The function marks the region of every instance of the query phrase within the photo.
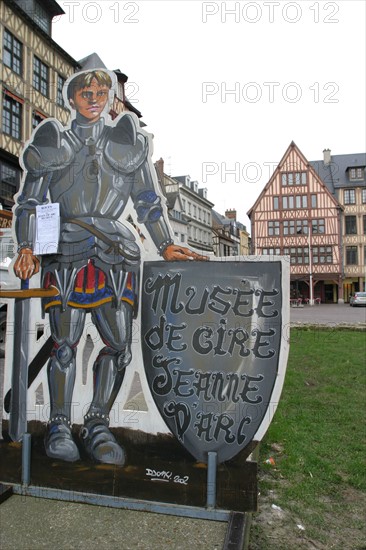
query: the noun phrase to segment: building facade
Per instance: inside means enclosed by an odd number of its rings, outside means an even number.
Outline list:
[[[234,209],[229,209],[225,211],[225,218],[229,219],[230,222],[236,230],[239,240],[238,245],[238,249],[239,255],[248,255],[250,252],[250,236],[246,228],[246,226],[237,220],[237,211]]]
[[[21,172],[18,160],[25,142],[29,139],[34,128],[47,117],[55,117],[64,124],[68,123],[69,113],[64,104],[62,93],[63,84],[68,77],[79,68],[79,64],[52,39],[52,18],[64,13],[60,6],[53,0],[3,0],[0,5],[0,40],[2,47],[0,70],[1,92],[0,118],[1,122],[0,147],[0,203],[4,209],[10,210],[14,204],[13,197],[19,188]]]
[[[226,210],[225,215],[224,216],[213,210],[212,213],[212,222],[213,242],[214,254],[221,257],[228,256],[246,255],[249,254],[249,235],[244,225],[237,220],[237,213],[235,209]]]
[[[183,246],[188,246],[188,229],[189,221],[186,219],[183,207],[182,195],[180,192],[180,184],[170,176],[164,173],[164,162],[161,157],[155,164],[158,180],[161,190],[165,197],[168,211],[168,215],[171,226],[174,233],[174,239],[176,244],[180,244]]]
[[[365,176],[366,158],[366,153],[339,155],[332,156],[330,150],[326,148],[323,152],[323,159],[318,161],[311,161],[311,165],[327,186],[330,192],[335,196],[342,207],[341,214],[341,239],[342,243],[341,250],[344,300],[348,302],[351,294],[356,291],[366,290],[365,282],[366,272],[366,180]]]
[[[271,178],[248,213],[252,229],[252,254],[269,255],[285,255],[289,257],[291,277],[291,297],[312,302],[317,301],[334,303],[343,301],[343,278],[341,238],[342,206],[330,191],[312,165],[305,157],[293,141],[285,153]]]
[[[188,246],[204,254],[213,254],[212,225],[212,209],[214,205],[207,198],[207,189],[199,188],[198,182],[191,180],[189,175],[171,177],[164,173],[164,161],[161,157],[155,164],[158,179],[163,193],[167,199],[168,212],[170,220],[175,236],[176,243]]]
[[[199,188],[198,182],[191,179],[188,174],[183,176],[175,176],[174,178],[179,184],[179,189],[182,201],[183,217],[188,223],[187,233],[188,231],[187,240],[188,246],[203,253],[213,253],[212,238],[212,209],[214,204],[207,199],[207,188]]]

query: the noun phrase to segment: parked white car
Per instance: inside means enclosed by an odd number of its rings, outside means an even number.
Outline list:
[[[349,302],[351,307],[358,306],[362,306],[362,305],[366,306],[366,292],[354,292],[350,297],[350,302]]]

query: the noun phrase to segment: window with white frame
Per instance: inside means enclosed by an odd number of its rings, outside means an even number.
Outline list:
[[[345,189],[344,192],[344,204],[355,204],[356,202],[356,200],[355,189]]]
[[[363,180],[364,178],[364,171],[365,169],[361,167],[357,167],[359,168],[351,168],[349,173],[350,175],[350,180]]]

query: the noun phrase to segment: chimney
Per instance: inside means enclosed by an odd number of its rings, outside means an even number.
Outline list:
[[[323,162],[325,166],[328,166],[331,162],[331,150],[329,149],[324,149],[323,152]]]
[[[164,161],[161,157],[159,160],[155,162],[155,166],[158,177],[158,181],[162,184],[160,185],[164,185]]]
[[[236,219],[237,213],[235,209],[225,210],[225,217],[227,217],[229,219],[236,221]]]

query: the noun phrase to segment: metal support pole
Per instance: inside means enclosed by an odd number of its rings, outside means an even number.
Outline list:
[[[23,486],[28,486],[30,483],[31,459],[31,435],[28,433],[24,433],[22,440],[22,482]]]
[[[208,452],[208,460],[207,483],[207,508],[214,508],[216,505],[216,485],[217,463],[217,452]]]

